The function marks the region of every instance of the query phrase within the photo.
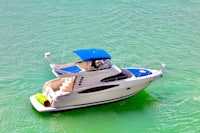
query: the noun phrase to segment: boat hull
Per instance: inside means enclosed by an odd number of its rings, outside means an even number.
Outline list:
[[[89,94],[74,94],[74,96],[72,95],[68,98],[62,100],[54,101],[53,104],[54,107],[46,107],[37,101],[34,95],[30,97],[31,102],[34,107],[40,112],[47,112],[65,110],[72,109],[90,106],[108,103],[118,101],[132,96],[138,93],[144,89],[148,86],[150,82],[149,82],[142,84],[131,87],[128,87],[115,90],[107,91],[99,93],[93,94],[87,95]]]
[[[100,83],[99,85],[104,86],[115,86],[104,90],[94,92],[90,92],[84,91],[88,88],[84,89],[76,90],[72,92],[62,96],[57,99],[52,99],[51,101],[51,105],[50,107],[46,107],[41,104],[35,97],[34,95],[30,97],[30,100],[33,106],[40,112],[48,112],[64,110],[72,109],[90,106],[108,103],[113,102],[127,98],[132,96],[138,93],[144,89],[153,81],[157,78],[162,76],[162,71],[152,71],[152,74],[150,75],[137,78],[134,77],[123,80],[105,83],[104,84]]]

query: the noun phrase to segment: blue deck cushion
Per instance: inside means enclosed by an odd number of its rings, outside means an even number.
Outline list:
[[[111,56],[105,51],[101,49],[83,49],[79,50],[73,51],[75,53],[84,61],[94,60],[103,59],[111,59]]]
[[[132,73],[135,77],[139,77],[146,76],[151,74],[153,73],[149,71],[144,69],[125,69]]]
[[[59,69],[66,72],[75,73],[80,72],[82,70],[77,66],[72,66],[68,67]]]

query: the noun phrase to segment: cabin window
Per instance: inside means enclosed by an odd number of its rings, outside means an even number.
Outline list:
[[[128,88],[125,90],[130,90],[132,88]]]
[[[113,76],[102,79],[101,82],[107,82],[119,80],[130,78],[132,75],[131,73],[124,69],[120,69],[123,71],[121,73]]]
[[[82,84],[84,77],[81,77],[79,82],[78,85],[82,85]]]
[[[107,86],[101,86],[93,88],[88,89],[80,92],[78,93],[90,93],[104,90],[109,89],[120,85],[109,85]]]

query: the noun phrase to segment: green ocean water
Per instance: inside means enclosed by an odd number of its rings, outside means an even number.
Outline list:
[[[38,133],[36,132],[47,133],[113,133],[154,132],[193,132],[200,132],[200,22],[200,0],[154,0],[150,1],[146,0],[72,0],[0,0],[0,105],[0,132],[5,133]],[[81,60],[70,51],[84,48],[99,48],[104,49],[112,55],[112,62],[117,65],[123,67],[143,67],[159,69],[161,63],[168,64],[164,71],[164,76],[154,82],[142,92],[128,99],[113,103],[91,107],[53,113],[38,113],[32,106],[30,102],[29,97],[34,94],[41,91],[43,84],[47,81],[56,77],[51,72],[48,61],[44,57],[44,53],[50,51],[52,54],[51,60],[56,63],[66,63]]]

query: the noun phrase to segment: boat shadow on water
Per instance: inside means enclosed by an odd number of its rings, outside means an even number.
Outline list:
[[[152,95],[145,91],[143,91],[129,98],[122,100],[116,102],[99,105],[86,107],[74,109],[68,110],[59,111],[55,112],[46,112],[40,113],[42,112],[38,112],[33,108],[35,107],[31,108],[35,111],[32,111],[37,114],[40,117],[44,117],[42,118],[49,117],[59,117],[65,115],[73,117],[80,116],[91,113],[93,114],[96,113],[104,113],[104,114],[112,112],[119,114],[121,113],[134,112],[132,113],[145,110],[145,108],[151,107],[157,100]]]

